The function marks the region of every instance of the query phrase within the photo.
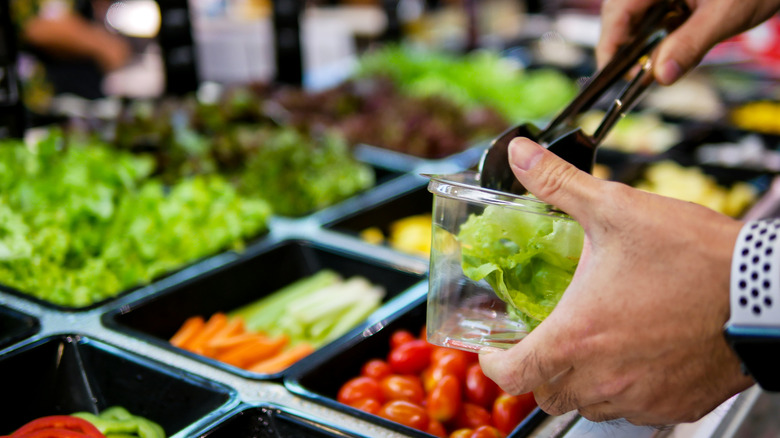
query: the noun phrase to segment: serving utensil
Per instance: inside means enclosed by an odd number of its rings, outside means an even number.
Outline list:
[[[528,193],[514,175],[509,165],[508,148],[510,141],[517,137],[525,137],[535,141],[583,171],[591,173],[597,148],[612,128],[635,103],[647,88],[654,82],[651,76],[652,63],[649,54],[661,40],[674,30],[691,14],[685,0],[665,0],[652,6],[646,13],[633,40],[620,48],[610,61],[602,70],[592,77],[568,106],[542,130],[531,123],[524,123],[508,130],[495,139],[484,153],[479,164],[480,183],[482,187],[522,195]],[[620,94],[611,104],[599,126],[591,137],[574,124],[578,116],[589,109],[621,78],[637,65],[641,64],[637,72]]]

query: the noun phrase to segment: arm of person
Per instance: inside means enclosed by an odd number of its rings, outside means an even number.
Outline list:
[[[484,354],[479,357],[485,373],[512,395],[533,390],[540,408],[553,415],[577,409],[585,417],[598,422],[623,417],[635,424],[662,425],[696,420],[754,382],[740,370],[740,361],[724,339],[723,328],[729,318],[731,257],[743,223],[701,206],[640,191],[618,183],[599,180],[579,170],[528,139],[517,138],[510,145],[510,162],[519,181],[539,198],[566,211],[582,225],[586,234],[582,258],[567,290],[553,313],[521,342],[505,352]]]
[[[707,52],[719,42],[753,27],[764,21],[780,10],[780,0],[685,0],[693,12],[688,20],[661,42],[654,55],[654,74],[658,82],[665,85],[672,84],[699,63]],[[667,0],[606,0],[602,3],[601,16],[602,30],[596,53],[599,66],[604,66],[616,52],[619,46],[629,41],[638,21],[652,4]]]
[[[37,48],[50,54],[66,57],[84,57],[94,59],[104,71],[111,71],[124,65],[129,58],[130,50],[126,41],[98,26],[70,12],[66,12],[56,17],[35,17],[25,22],[22,33],[25,42]]]

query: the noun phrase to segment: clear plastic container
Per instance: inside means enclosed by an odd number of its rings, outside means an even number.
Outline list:
[[[535,198],[517,196],[480,187],[475,171],[450,175],[432,176],[428,188],[434,197],[432,250],[431,254],[427,316],[427,340],[433,344],[472,351],[507,349],[520,341],[551,312],[570,282],[580,258],[584,236],[581,226],[566,214]]]

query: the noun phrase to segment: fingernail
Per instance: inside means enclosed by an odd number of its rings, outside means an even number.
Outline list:
[[[509,157],[510,165],[524,171],[528,171],[541,160],[544,150],[541,146],[526,138],[516,138],[511,141],[509,147]]]
[[[672,59],[668,60],[661,66],[658,77],[659,82],[664,85],[668,85],[674,82],[679,79],[682,74],[682,70],[679,64],[675,60]]]

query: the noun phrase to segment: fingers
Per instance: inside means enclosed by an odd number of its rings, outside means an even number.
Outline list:
[[[601,12],[601,32],[599,41],[596,48],[596,55],[598,67],[600,69],[609,62],[620,46],[630,41],[633,34],[633,29],[636,25],[638,20],[651,5],[658,2],[660,0],[606,0],[602,3]]]
[[[551,321],[547,324],[542,323],[519,343],[506,351],[480,354],[479,358],[484,374],[499,385],[505,391],[514,395],[529,392],[542,385],[552,380],[557,376],[571,368],[571,344],[551,316],[544,322]]]
[[[576,219],[581,225],[586,226],[589,207],[598,195],[601,181],[579,170],[570,164],[541,146],[525,138],[515,138],[509,145],[509,161],[514,173],[523,186],[540,199],[561,209]]]

